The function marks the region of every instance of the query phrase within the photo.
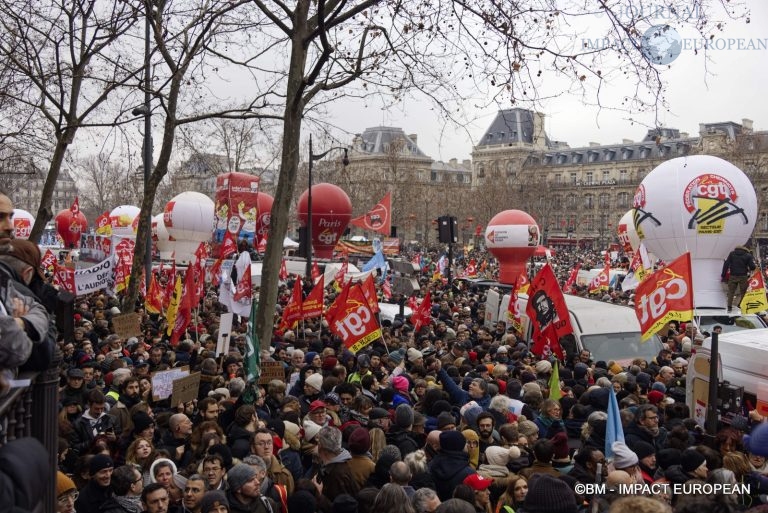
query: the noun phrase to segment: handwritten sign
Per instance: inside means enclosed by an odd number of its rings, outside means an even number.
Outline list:
[[[201,379],[201,372],[197,372],[173,381],[172,386],[171,407],[174,407],[179,404],[189,402],[197,398]]]
[[[115,333],[123,339],[126,339],[130,337],[137,337],[141,335],[140,320],[140,315],[135,312],[112,317],[112,322]]]
[[[282,381],[285,381],[285,373],[284,368],[281,362],[266,361],[261,363],[261,371],[259,379],[259,384],[267,384],[274,379]]]
[[[162,400],[171,397],[173,390],[173,384],[174,380],[184,377],[189,375],[189,367],[182,367],[180,368],[172,369],[165,371],[159,371],[152,374],[152,391],[154,400]]]

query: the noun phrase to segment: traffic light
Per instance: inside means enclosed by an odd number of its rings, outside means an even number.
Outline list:
[[[454,243],[458,242],[458,225],[456,217],[450,216],[442,216],[438,218],[438,240],[442,243]]]

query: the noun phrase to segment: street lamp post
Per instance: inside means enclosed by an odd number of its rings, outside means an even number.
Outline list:
[[[344,156],[341,163],[345,166],[349,165],[348,152],[348,148],[337,146],[332,147],[325,151],[317,155],[313,154],[312,136],[310,133],[309,140],[308,186],[307,204],[306,251],[306,277],[309,278],[312,276],[312,261],[313,257],[312,238],[312,224],[313,220],[312,205],[312,190],[313,180],[312,175],[313,167],[313,163],[325,157],[329,153],[334,150],[344,150]]]

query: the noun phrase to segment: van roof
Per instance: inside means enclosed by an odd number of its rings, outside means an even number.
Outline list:
[[[632,332],[640,332],[640,326],[635,312],[632,308],[566,294],[564,295],[568,309],[575,313],[583,330],[589,327],[589,331],[593,333]],[[591,331],[598,326],[605,329],[601,331]]]

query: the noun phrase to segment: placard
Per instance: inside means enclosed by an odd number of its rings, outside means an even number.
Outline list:
[[[268,384],[271,380],[276,379],[281,381],[285,381],[285,371],[282,362],[267,361],[261,362],[260,371],[259,384]]]
[[[171,406],[172,408],[181,403],[187,403],[197,398],[201,379],[201,372],[197,372],[172,381],[172,389]]]
[[[220,319],[217,344],[216,349],[216,355],[228,354],[230,345],[231,334],[233,318],[233,313],[230,312],[221,314]]]
[[[189,367],[187,366],[164,371],[159,371],[152,373],[152,391],[154,400],[162,400],[171,397],[173,390],[173,381],[175,380],[189,375]]]
[[[140,316],[137,312],[133,312],[112,317],[112,323],[115,333],[124,340],[131,337],[138,337],[141,335]]]

